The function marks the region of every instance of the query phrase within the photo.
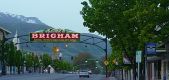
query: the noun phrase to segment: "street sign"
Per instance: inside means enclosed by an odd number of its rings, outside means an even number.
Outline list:
[[[106,60],[105,59],[104,63],[106,66],[110,63]]]
[[[141,63],[141,59],[142,51],[136,51],[136,61],[137,63]]]
[[[145,50],[146,54],[156,54],[156,43],[147,43],[146,46],[146,52]]]
[[[140,80],[140,65],[142,56],[140,55],[142,55],[142,51],[136,51],[136,63],[138,64],[138,68],[136,69],[138,69],[137,73],[138,75],[137,80]]]
[[[30,33],[30,41],[33,42],[48,42],[46,43],[53,42],[79,42],[80,40],[80,33],[67,33],[53,32],[46,33],[42,32],[33,32],[35,33]]]

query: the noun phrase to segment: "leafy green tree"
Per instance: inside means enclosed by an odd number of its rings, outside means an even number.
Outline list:
[[[120,50],[126,50],[126,46],[129,46],[127,45],[131,43],[126,41],[130,41],[131,36],[129,35],[131,34],[129,30],[130,30],[128,23],[126,23],[126,19],[124,15],[123,14],[124,11],[128,10],[134,6],[134,1],[132,0],[105,0],[89,0],[88,4],[86,1],[82,2],[82,3],[84,6],[81,12],[82,15],[84,20],[84,26],[88,27],[90,32],[95,32],[96,30],[99,34],[104,35],[106,35],[111,40],[110,44],[111,43],[113,49],[112,50],[117,52],[118,53],[114,54],[115,56],[119,57],[123,56],[120,54],[123,52]],[[111,62],[116,58],[114,57],[112,58],[110,62],[110,65],[108,65],[109,69],[112,70],[111,67]],[[130,53],[127,54],[131,54],[131,52]],[[133,47],[135,48],[134,45]],[[134,50],[130,50],[132,51]],[[121,57],[120,59],[122,59]]]
[[[16,65],[14,63],[15,55],[16,51],[14,46],[13,43],[8,43],[10,44],[6,44],[5,46],[6,58],[7,66],[11,67],[10,68],[10,75],[12,72],[12,66]]]
[[[12,71],[12,66],[16,66],[17,61],[15,61],[19,59],[18,58],[16,54],[17,54],[17,52],[16,48],[12,42],[8,43],[6,43],[5,46],[5,60],[7,64],[8,67],[9,65],[10,69],[10,75]],[[18,71],[18,73],[19,73],[19,72]]]
[[[124,53],[128,54],[133,65],[134,74],[135,76],[135,54],[136,50],[144,50],[144,44],[148,42],[153,42],[158,43],[165,40],[168,36],[169,27],[168,29],[169,22],[168,24],[169,11],[168,7],[169,5],[169,1],[167,0],[160,0],[156,1],[150,0],[103,0],[89,0],[89,2],[84,1],[82,3],[84,6],[81,12],[82,15],[84,20],[84,26],[88,27],[89,31],[93,32],[97,31],[97,32],[110,38],[112,47],[114,51],[122,51],[118,54]]]
[[[31,69],[33,66],[33,58],[32,53],[27,53],[25,57],[25,63],[27,70],[31,71]]]
[[[117,51],[115,52],[114,50],[113,52],[108,58],[108,60],[110,64],[108,64],[108,70],[110,71],[118,69],[120,69],[122,68],[118,66],[120,65],[123,65],[122,57],[123,58],[121,51]],[[115,55],[116,54],[118,55]]]
[[[45,68],[49,67],[47,66],[50,65],[52,61],[51,57],[47,54],[43,54],[42,57],[42,63],[44,68]]]
[[[60,64],[61,65],[60,68],[61,70],[65,70],[69,71],[72,70],[72,66],[68,63],[65,61],[61,61]]]
[[[137,44],[138,49],[142,49],[141,50],[144,48],[144,44],[147,42],[154,42],[159,43],[159,41],[161,41],[165,40],[168,36],[169,31],[168,33],[169,27],[168,29],[169,22],[168,24],[169,19],[166,17],[169,17],[169,11],[168,7],[165,6],[168,5],[169,5],[168,3],[169,1],[165,0],[153,1],[137,0],[135,6],[131,9],[124,12],[125,17],[129,20],[126,21],[132,26],[136,26],[134,27],[137,28],[134,35],[136,36],[136,38],[139,42],[138,46]]]
[[[20,74],[21,68],[21,66],[23,66],[22,62],[23,64],[22,60],[23,62],[22,53],[19,49],[18,51],[16,51],[15,57],[16,55],[14,62],[15,60],[15,66],[17,67],[18,73],[19,74]]]
[[[21,69],[20,71],[21,67],[22,65],[23,67],[23,62],[24,60],[22,56],[22,52],[21,51],[16,49],[16,48],[12,42],[8,43],[6,43],[5,46],[5,51],[4,49],[5,53],[5,60],[8,67],[9,65],[10,69],[10,75],[12,71],[12,66],[16,66],[18,71],[18,74],[20,74]]]
[[[61,60],[62,61],[58,60],[54,60],[53,62],[55,63],[53,65],[56,71],[61,70],[65,70],[69,71],[73,70],[73,65],[65,61]]]
[[[33,58],[33,63],[34,71],[36,71],[39,67],[40,69],[41,64],[40,66],[40,61],[38,56],[36,55],[34,55]]]
[[[53,65],[52,65],[57,72],[59,69],[59,67],[60,63],[58,59],[54,59],[56,60],[53,60]]]

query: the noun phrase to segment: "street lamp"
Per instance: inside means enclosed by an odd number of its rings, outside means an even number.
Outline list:
[[[66,49],[68,46],[66,43],[65,45]]]
[[[58,53],[60,51],[59,47],[53,47],[52,49],[54,53]]]
[[[96,60],[96,64],[97,63],[100,61]]]
[[[85,62],[87,63],[89,61],[86,60]]]

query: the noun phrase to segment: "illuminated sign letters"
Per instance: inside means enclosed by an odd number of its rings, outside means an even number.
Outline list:
[[[30,41],[33,42],[76,42],[80,41],[80,34],[78,33],[30,33]]]

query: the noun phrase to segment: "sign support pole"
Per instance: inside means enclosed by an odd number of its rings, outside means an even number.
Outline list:
[[[147,56],[145,54],[145,62],[144,60],[145,64],[145,67],[144,65],[145,69],[145,80],[147,80],[148,76],[147,78],[147,61],[146,63],[147,59]]]
[[[138,79],[139,80],[140,80],[140,63],[138,63],[138,72],[137,70],[138,77],[137,75]]]
[[[142,56],[140,55],[142,55],[142,51],[137,51],[136,54],[136,63],[138,64],[137,73],[137,80],[140,80],[140,65]]]

